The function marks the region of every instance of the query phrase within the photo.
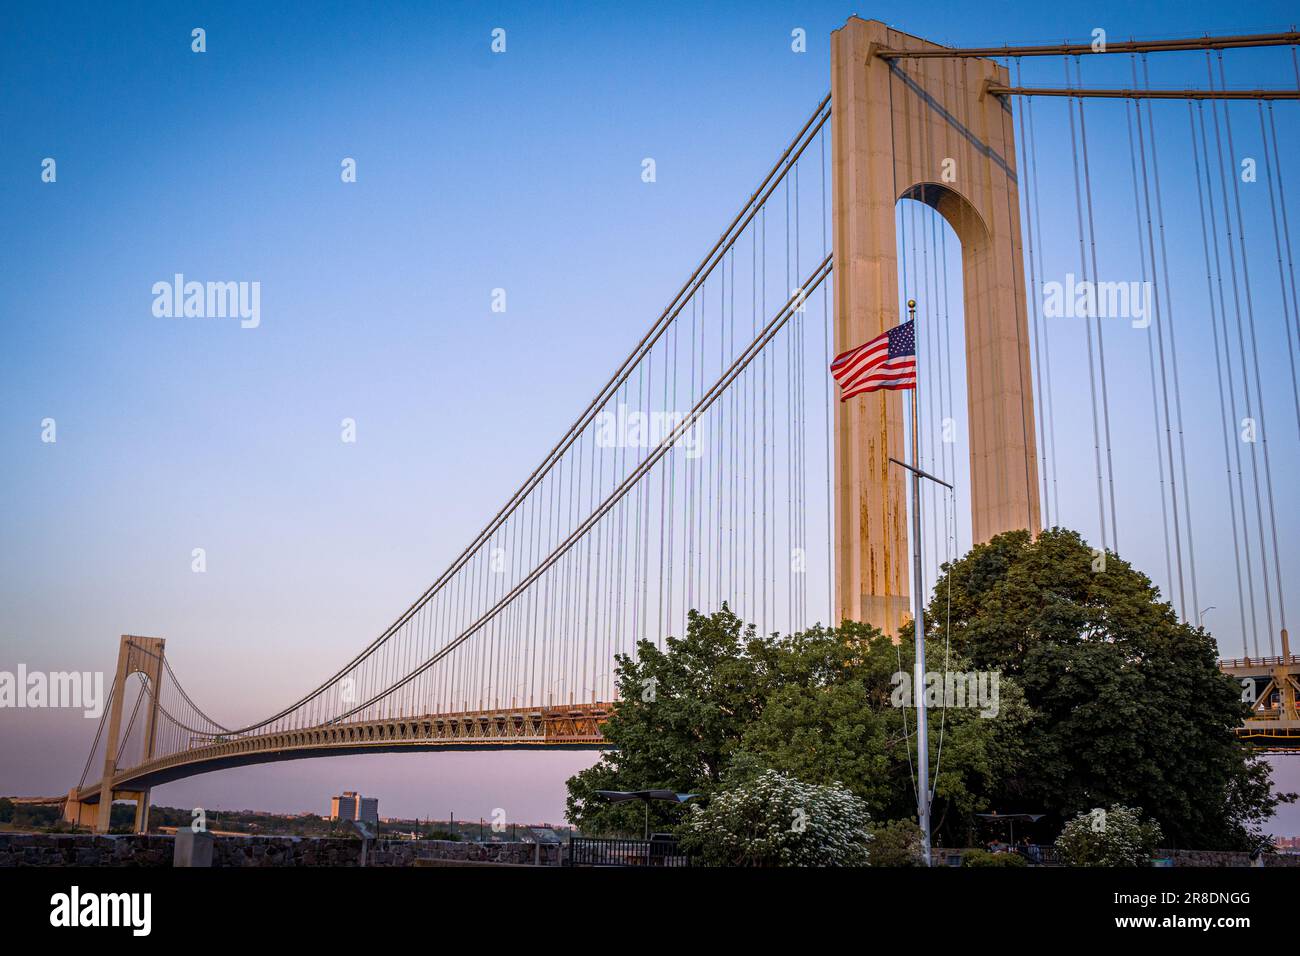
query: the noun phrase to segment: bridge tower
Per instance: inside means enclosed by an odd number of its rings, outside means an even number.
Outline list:
[[[111,696],[104,760],[99,800],[94,826],[95,832],[109,832],[113,798],[134,799],[136,803],[135,831],[142,833],[147,829],[150,791],[116,791],[113,786],[118,770],[117,758],[120,745],[122,714],[127,679],[134,673],[142,673],[148,682],[147,707],[143,729],[142,762],[151,758],[153,754],[163,668],[164,639],[122,634],[115,679]],[[75,790],[70,795],[65,814],[74,813],[79,817],[84,816],[80,808],[73,808]]]
[[[1012,116],[1007,102],[984,91],[989,84],[1008,85],[1007,70],[991,60],[978,58],[897,59],[878,56],[879,52],[942,47],[854,16],[832,34],[833,240],[835,271],[835,352],[847,351],[900,322],[895,207],[902,197],[922,201],[936,209],[952,227],[962,246],[971,487],[962,495],[970,502],[975,543],[1012,529],[1040,530],[1035,432]],[[892,635],[909,616],[907,513],[903,471],[887,459],[903,459],[903,396],[880,391],[837,404],[835,427],[835,533],[837,606],[840,619],[866,620]]]

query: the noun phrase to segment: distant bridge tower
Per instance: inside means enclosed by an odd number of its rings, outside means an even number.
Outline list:
[[[136,801],[135,831],[143,832],[147,829],[150,790],[117,791],[112,787],[118,773],[117,757],[123,742],[119,740],[121,734],[122,714],[127,679],[134,673],[142,673],[149,683],[146,695],[141,763],[153,757],[163,667],[164,639],[122,635],[115,679],[110,695],[108,724],[98,806],[83,804],[77,800],[77,788],[73,788],[65,804],[64,817],[68,822],[93,826],[96,832],[106,832],[110,829],[111,809],[114,797]]]
[[[1009,85],[1006,70],[988,58],[884,59],[880,50],[942,49],[937,45],[856,17],[831,35],[836,353],[858,345],[899,322],[895,206],[902,197],[923,201],[945,216],[962,246],[971,487],[962,496],[971,502],[974,542],[1014,529],[1040,530],[1035,433],[1012,115],[1005,100],[983,92],[988,84]],[[837,406],[835,430],[836,580],[839,618],[869,621],[892,635],[910,617],[906,502],[902,470],[887,461],[890,456],[903,460],[903,397],[897,392],[870,393]],[[922,323],[933,313],[932,304],[922,303]]]

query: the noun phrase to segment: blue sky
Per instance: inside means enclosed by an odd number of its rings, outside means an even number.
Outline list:
[[[175,4],[7,6],[0,13],[0,262],[0,543],[0,667],[111,669],[119,633],[165,635],[171,660],[195,697],[235,719],[254,718],[304,689],[367,641],[434,578],[528,473],[644,331],[829,86],[829,33],[853,13],[958,46],[1087,38],[1100,25],[1113,37],[1284,30],[1295,10],[1278,2],[1239,7],[1197,2],[1159,5],[931,4],[657,4],[652,7],[561,4]],[[344,787],[380,794],[383,812],[478,816],[504,805],[512,819],[559,819],[565,778],[591,754],[347,758],[253,768],[172,784],[155,794],[160,803],[321,810]],[[0,791],[57,792],[75,783],[91,733],[80,716],[41,713],[39,744],[0,734]],[[261,282],[261,325],[154,318],[150,286],[174,275]],[[1036,105],[1041,167],[1056,165],[1042,199],[1053,275],[1065,273],[1077,252],[1063,107]],[[1095,163],[1100,221],[1123,224],[1131,198],[1119,107],[1097,106]],[[1120,519],[1143,567],[1158,573],[1150,499],[1138,486],[1153,461],[1126,457]],[[1088,452],[1064,460],[1068,522],[1093,535]],[[1186,226],[1190,197],[1168,187],[1172,256],[1195,284],[1199,239]],[[1231,60],[1235,85],[1291,83],[1282,50]],[[1206,584],[1229,573],[1221,520],[1204,517]],[[1191,449],[1197,466],[1217,447],[1216,408],[1189,396],[1189,419],[1208,421]],[[1203,85],[1202,63],[1154,63],[1155,85]],[[1131,233],[1118,228],[1101,272],[1132,262]],[[1121,336],[1113,360],[1138,376],[1146,355]],[[1188,333],[1188,375],[1213,369],[1211,354]],[[1295,473],[1297,442],[1275,443],[1275,476]],[[1087,73],[1099,85],[1125,84],[1126,59]],[[1061,331],[1062,394],[1070,395],[1070,350],[1079,330]],[[1044,85],[1060,85],[1060,61],[1025,66]],[[1249,195],[1246,221],[1262,238],[1268,207]],[[1081,412],[1065,399],[1057,434],[1079,433]],[[1260,257],[1259,312],[1277,296]],[[1285,354],[1266,353],[1266,379],[1282,383]],[[1127,447],[1139,447],[1150,410],[1143,404]],[[58,183],[40,182],[41,158],[57,158]],[[339,443],[339,421],[357,420],[357,444]],[[490,53],[490,30],[507,29],[508,53]],[[190,573],[192,548],[206,548],[208,573]],[[807,30],[808,53],[790,52],[792,28]],[[342,158],[357,160],[357,183],[340,183]],[[57,420],[58,443],[39,441],[43,418]],[[192,28],[207,30],[207,53],[190,52]],[[489,310],[493,288],[508,290],[507,313]],[[656,158],[657,183],[640,181],[644,156]],[[1169,153],[1183,133],[1170,113]],[[4,712],[2,722],[32,721],[33,714]],[[1280,429],[1286,404],[1269,405]],[[1196,490],[1213,503],[1210,477]]]

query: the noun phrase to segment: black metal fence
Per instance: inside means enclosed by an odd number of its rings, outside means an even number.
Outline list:
[[[686,867],[691,865],[690,858],[678,845],[676,839],[656,837],[648,840],[588,838],[574,837],[568,844],[567,864],[571,866],[627,866]]]
[[[1029,863],[1033,865],[1053,866],[1062,865],[1059,852],[1054,845],[1032,845],[1025,847],[1017,847],[1016,852],[1025,857]]]
[[[592,838],[574,837],[567,845],[566,864],[570,866],[631,866],[686,867],[692,865],[690,855],[681,849],[674,837],[656,836],[649,840]],[[1049,845],[1035,845],[1027,847],[1017,847],[1014,852],[1024,857],[1031,865],[1048,866],[1062,865],[1056,847]],[[934,848],[933,865],[960,866],[964,850]]]
[[[1030,845],[1016,847],[1012,852],[1024,858],[1031,866],[1063,866],[1059,852],[1054,845]],[[932,851],[932,865],[957,867],[962,865],[963,857],[967,850],[959,848],[946,848],[934,847]]]

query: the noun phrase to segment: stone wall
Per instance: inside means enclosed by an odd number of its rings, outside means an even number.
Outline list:
[[[174,837],[167,835],[121,835],[0,833],[0,867],[25,866],[90,866],[167,867],[172,865]],[[359,866],[362,843],[357,839],[223,836],[214,838],[213,867]],[[534,862],[535,845],[524,843],[491,843],[382,840],[371,843],[368,866],[529,865]],[[1247,853],[1161,849],[1156,856],[1170,858],[1177,867],[1250,867]],[[541,865],[557,865],[562,862],[563,846],[542,845],[539,852]],[[1300,856],[1271,854],[1264,857],[1264,866],[1300,866]],[[936,863],[946,862],[947,854],[959,855],[962,850],[934,848]]]
[[[1244,852],[1159,849],[1155,852],[1157,857],[1171,859],[1175,867],[1248,867],[1252,865],[1249,854]],[[1266,854],[1263,859],[1264,867],[1293,867],[1300,866],[1300,855],[1280,854]]]
[[[1159,859],[1170,859],[1175,867],[1248,867],[1252,865],[1248,853],[1225,851],[1157,849],[1154,856]],[[967,850],[960,848],[944,848],[936,847],[931,849],[934,865],[959,865],[960,858]],[[1266,854],[1263,859],[1264,867],[1300,867],[1300,855],[1279,854]]]
[[[28,834],[0,833],[0,866],[116,866],[164,867],[172,865],[174,837],[165,835]],[[361,842],[357,839],[277,837],[214,837],[213,867],[360,866]],[[531,865],[538,850],[534,844],[382,840],[371,842],[368,866],[391,866],[500,864]],[[539,854],[542,865],[559,865],[562,847],[555,845],[542,845]]]

